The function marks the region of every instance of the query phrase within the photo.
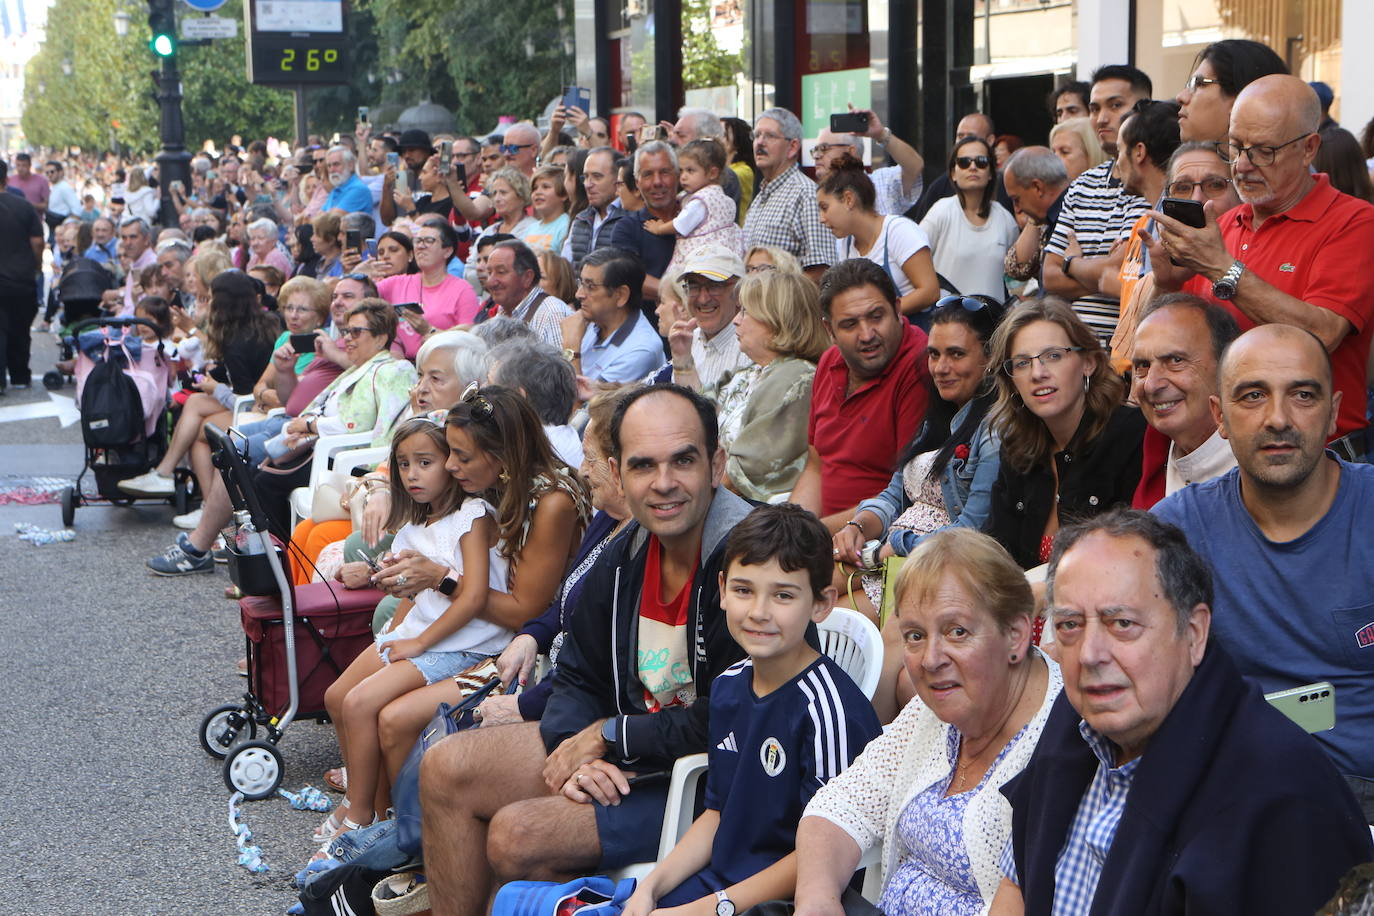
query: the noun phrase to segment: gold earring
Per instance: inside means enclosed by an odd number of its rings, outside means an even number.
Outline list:
[[[498,478],[499,482],[504,485],[509,483],[510,477],[508,473],[504,469],[499,473]]]

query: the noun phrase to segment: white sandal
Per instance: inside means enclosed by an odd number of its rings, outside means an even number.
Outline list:
[[[327,843],[333,839],[348,821],[345,817],[341,822],[337,815],[339,809],[343,807],[342,802],[312,834],[312,843],[317,844]]]

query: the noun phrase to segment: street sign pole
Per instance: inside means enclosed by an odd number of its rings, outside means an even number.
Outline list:
[[[160,109],[160,133],[162,148],[155,160],[158,166],[158,179],[161,196],[160,221],[164,227],[175,227],[180,224],[170,188],[173,181],[181,181],[184,187],[190,188],[190,155],[185,148],[184,125],[182,117],[182,94],[176,50],[161,58],[161,68],[157,78],[157,98]],[[149,0],[150,13],[173,15],[173,0]]]
[[[295,126],[295,146],[300,149],[307,145],[308,130],[307,123],[307,115],[305,89],[304,85],[297,85],[293,90],[293,106]]]

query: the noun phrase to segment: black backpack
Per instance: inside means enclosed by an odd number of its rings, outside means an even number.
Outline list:
[[[144,438],[145,422],[142,403],[137,385],[122,369],[122,360],[109,353],[106,359],[96,364],[85,380],[80,406],[83,436],[86,444],[92,447],[117,448],[133,444]]]

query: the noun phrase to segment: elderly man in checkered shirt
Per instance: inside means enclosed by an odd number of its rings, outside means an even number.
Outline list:
[[[800,170],[802,127],[796,116],[786,109],[774,108],[761,113],[754,124],[755,162],[763,180],[751,204],[744,223],[745,249],[760,245],[780,247],[796,256],[809,277],[818,283],[835,256],[834,236],[821,224],[816,197],[816,185]]]

